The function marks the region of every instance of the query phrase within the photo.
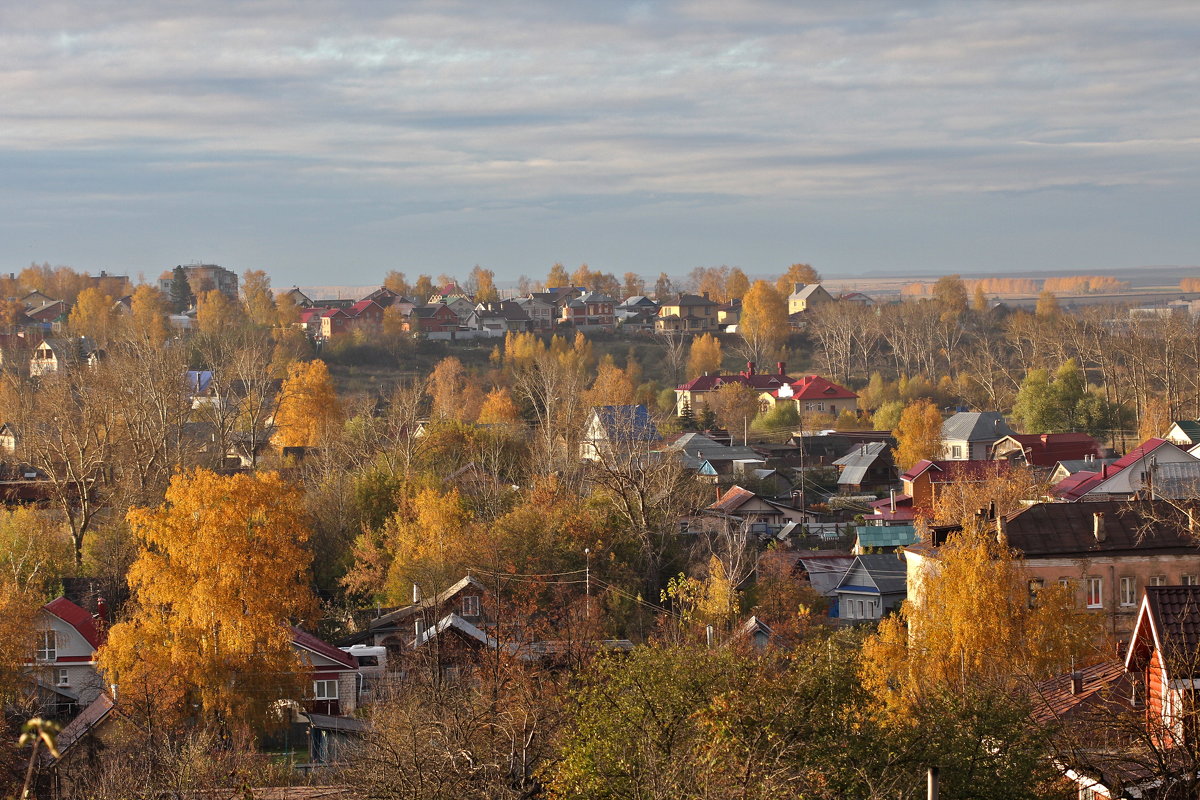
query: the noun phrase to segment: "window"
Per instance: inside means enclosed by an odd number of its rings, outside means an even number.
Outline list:
[[[1089,577],[1086,579],[1087,585],[1087,608],[1101,608],[1103,605],[1102,592],[1102,579],[1099,577]]]
[[[56,671],[56,685],[62,687],[70,686],[70,682],[68,670],[65,668],[58,668]]]
[[[476,617],[480,616],[480,600],[479,596],[463,596],[462,613],[464,617]]]
[[[1037,602],[1037,596],[1043,588],[1044,582],[1042,579],[1035,578],[1028,581],[1028,603],[1030,608],[1035,607]]]
[[[56,636],[53,630],[38,632],[37,641],[36,660],[44,662],[55,661],[57,657]]]
[[[1132,606],[1136,605],[1136,578],[1127,576],[1120,579],[1120,604],[1123,606]]]
[[[1181,576],[1181,583],[1186,586],[1198,585],[1199,582],[1196,575],[1185,575],[1187,574]]]
[[[313,684],[313,691],[314,699],[319,700],[337,700],[339,695],[338,692],[338,680],[315,680]]]
[[[962,447],[959,445],[953,445],[952,448],[952,459],[962,459]]]
[[[857,617],[861,619],[866,619],[865,604],[863,600],[857,600]]]
[[[1166,585],[1167,580],[1165,575],[1157,575],[1151,577],[1149,581],[1149,585],[1154,586],[1159,586]]]

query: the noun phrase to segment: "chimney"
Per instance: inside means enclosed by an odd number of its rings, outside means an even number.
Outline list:
[[[1071,672],[1071,695],[1078,695],[1083,693],[1083,677],[1082,672],[1078,671]]]
[[[1093,512],[1093,527],[1094,537],[1097,543],[1103,543],[1107,537],[1106,531],[1104,526],[1105,520],[1105,514],[1102,512]]]
[[[751,361],[747,361],[747,377],[751,377],[755,375],[755,362]]]
[[[707,291],[702,292],[703,299],[707,300],[711,299],[709,297],[709,292]]]
[[[786,362],[782,361],[777,362],[778,372],[779,376],[785,376]]]
[[[1007,521],[1003,515],[997,515],[995,519],[996,541],[1002,546],[1007,546]]]
[[[413,604],[421,603],[421,592],[418,584],[414,583],[412,586],[412,600]]]
[[[718,503],[721,499],[722,494],[720,486],[716,486],[716,499]]]
[[[896,510],[896,493],[894,489],[890,489],[890,509],[892,514],[895,514]]]

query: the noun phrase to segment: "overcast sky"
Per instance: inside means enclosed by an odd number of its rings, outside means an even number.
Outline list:
[[[996,272],[1200,263],[1200,5],[1195,2],[832,2],[705,0],[630,3],[611,0],[346,1],[44,0],[0,3],[0,269],[19,269],[33,260],[136,273],[194,260],[269,270],[276,285],[372,283],[388,269],[463,275],[478,262],[501,278],[542,277],[555,260],[615,272],[683,274],[697,265],[736,264],[750,273],[774,273],[803,260],[834,278],[881,272]]]

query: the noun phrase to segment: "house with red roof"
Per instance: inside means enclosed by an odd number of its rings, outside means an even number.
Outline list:
[[[1007,473],[1013,466],[1009,461],[981,461],[947,460],[932,461],[927,459],[919,462],[901,476],[902,494],[914,516],[933,508],[943,487],[950,484],[973,483],[986,481]]]
[[[1098,472],[1078,472],[1061,481],[1052,488],[1052,494],[1061,500],[1069,502],[1131,499],[1138,492],[1152,483],[1155,468],[1159,465],[1193,463],[1199,459],[1178,446],[1162,438],[1151,438],[1111,464],[1103,464]]]
[[[813,373],[785,384],[776,389],[763,392],[760,396],[760,406],[764,411],[774,407],[781,402],[794,404],[802,417],[814,413],[827,413],[836,416],[844,411],[853,411],[857,405],[858,394]]]
[[[759,394],[777,390],[783,386],[790,383],[794,380],[786,374],[786,363],[777,362],[777,373],[763,373],[757,371],[755,362],[747,362],[747,367],[745,371],[733,375],[705,374],[678,386],[676,390],[677,413],[682,414],[685,407],[695,409],[702,403],[708,392],[712,392],[729,383],[741,383]]]
[[[97,698],[103,689],[104,683],[96,668],[96,652],[103,642],[102,630],[93,614],[64,597],[59,597],[40,608],[34,619],[34,654],[27,662],[38,687],[38,693],[46,713],[59,717],[72,716]]]
[[[357,302],[348,309],[346,313],[351,319],[352,324],[356,326],[375,327],[381,327],[385,310],[385,307],[373,299],[367,298]]]
[[[356,657],[322,640],[298,627],[292,627],[292,644],[304,663],[309,666],[311,681],[310,695],[304,699],[305,710],[313,713],[338,716],[353,714],[358,704],[359,666]]]
[[[1091,436],[1084,433],[1049,433],[1045,434],[1010,434],[998,439],[991,447],[992,460],[1007,460],[1028,466],[1053,467],[1063,461],[1085,460],[1089,457],[1103,457],[1103,447]]]

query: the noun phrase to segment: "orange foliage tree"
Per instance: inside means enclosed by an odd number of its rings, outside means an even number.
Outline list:
[[[264,728],[269,722],[269,710],[277,700],[301,698],[309,671],[292,646],[290,623],[309,621],[317,609],[310,587],[311,554],[306,546],[311,534],[303,521],[301,493],[274,473],[224,476],[203,469],[176,475],[158,508],[132,508],[126,518],[141,547],[127,577],[132,594],[132,613],[112,627],[99,661],[107,682],[118,685],[124,701],[153,719],[177,722],[195,716],[228,730]]]
[[[742,310],[738,331],[745,343],[750,360],[761,362],[766,361],[765,356],[777,350],[788,334],[788,324],[787,303],[783,296],[767,282],[759,280],[755,282],[743,299]]]
[[[722,359],[722,349],[720,341],[714,336],[710,334],[702,334],[693,340],[689,353],[688,368],[688,376],[693,377],[701,375],[707,372],[716,372],[720,370]]]
[[[325,362],[318,359],[308,362],[293,362],[288,369],[288,376],[282,386],[279,407],[275,417],[276,432],[273,438],[274,443],[281,447],[315,447],[320,445],[331,429],[341,421],[341,407]]]
[[[793,284],[813,284],[822,282],[820,274],[810,265],[802,263],[793,263],[786,272],[777,279],[775,287],[777,292],[786,298],[793,290]]]
[[[941,447],[942,417],[937,407],[929,399],[923,399],[906,407],[901,415],[897,428],[892,432],[899,444],[893,451],[894,460],[901,471],[906,471],[923,459],[936,459]]]

